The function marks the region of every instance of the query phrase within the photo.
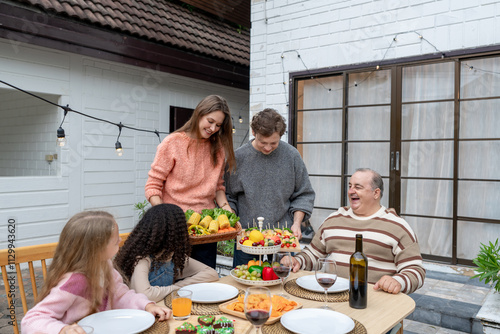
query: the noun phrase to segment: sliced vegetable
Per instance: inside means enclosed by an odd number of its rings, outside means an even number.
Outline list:
[[[208,229],[210,222],[214,219],[210,216],[209,215],[205,216],[200,222],[199,225],[203,226],[204,228]]]
[[[209,234],[208,231],[201,226],[199,225],[193,225],[189,227],[188,230],[189,235],[205,235]]]
[[[196,225],[200,222],[201,216],[199,213],[195,212],[193,212],[187,222],[188,227],[189,226]]]
[[[221,214],[217,217],[217,221],[219,222],[219,229],[225,229],[229,227],[231,227],[228,218],[225,214]]]

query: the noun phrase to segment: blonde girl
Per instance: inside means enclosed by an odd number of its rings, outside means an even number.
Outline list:
[[[157,306],[144,295],[135,293],[124,284],[120,275],[113,267],[111,260],[119,248],[120,239],[117,225],[112,215],[102,211],[88,211],[76,214],[68,222],[63,229],[48,274],[37,303],[24,317],[21,324],[23,334],[38,333],[85,333],[82,328],[75,323],[88,315],[105,310],[124,308],[146,310],[164,321],[171,316],[171,310]]]

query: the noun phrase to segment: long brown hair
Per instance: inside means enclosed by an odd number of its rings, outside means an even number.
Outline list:
[[[191,249],[188,232],[186,226],[186,218],[184,212],[179,206],[172,204],[160,204],[150,208],[145,214],[129,235],[124,244],[120,249],[114,261],[115,265],[121,273],[125,280],[130,280],[138,261],[143,258],[152,257],[152,263],[150,271],[158,268],[169,259],[174,263],[174,276],[177,277],[181,275],[184,268],[185,261],[188,259]]]
[[[197,138],[202,138],[199,128],[199,124],[201,117],[216,111],[222,111],[225,117],[221,127],[218,132],[210,136],[212,164],[215,166],[217,163],[217,151],[222,147],[224,150],[229,171],[233,171],[236,165],[233,146],[232,131],[232,121],[230,111],[226,101],[223,97],[216,95],[209,95],[199,102],[191,117],[182,127],[174,132],[185,132],[195,134]]]
[[[86,211],[74,215],[67,223],[61,232],[58,244],[45,282],[37,302],[45,298],[66,273],[74,272],[85,275],[87,282],[86,296],[89,300],[91,305],[89,314],[96,313],[107,295],[108,302],[112,303],[114,290],[111,267],[103,256],[114,230],[118,228],[112,215],[103,211]],[[103,278],[105,283],[101,284]]]

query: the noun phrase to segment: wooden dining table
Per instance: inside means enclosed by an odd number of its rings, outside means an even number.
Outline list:
[[[407,295],[400,293],[395,295],[373,289],[373,285],[368,285],[368,303],[366,309],[355,309],[350,307],[348,301],[329,303],[329,305],[333,310],[344,314],[358,321],[365,327],[368,334],[384,334],[413,312],[415,308],[415,303],[413,299]],[[235,334],[240,334],[253,333],[251,323],[245,319],[224,314],[226,318],[234,320]],[[316,301],[297,297],[287,293],[291,299],[301,304],[303,308],[318,308],[324,305],[325,301]],[[242,290],[244,290],[249,286],[238,283],[230,276],[225,276],[217,282],[230,285]],[[168,322],[169,328],[169,333],[175,333],[175,328],[181,325],[185,321],[178,321],[171,318]],[[314,275],[314,272],[306,271],[300,271],[289,275],[288,280],[294,279],[306,275]],[[273,294],[279,294],[282,285],[267,286]],[[198,315],[192,315],[187,321],[197,326],[197,321]],[[165,306],[163,299],[156,305]],[[215,316],[219,318],[220,314]]]

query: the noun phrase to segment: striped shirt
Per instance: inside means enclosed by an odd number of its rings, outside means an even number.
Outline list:
[[[360,217],[355,215],[351,209],[347,207],[341,208],[327,217],[316,233],[311,243],[301,252],[295,256],[301,265],[301,269],[314,270],[318,258],[330,257],[336,261],[339,277],[349,278],[349,268],[350,256],[355,250],[355,234],[363,234],[363,253],[368,257],[368,282],[375,284],[383,275],[390,275],[400,283],[402,287],[401,292],[408,294],[413,292],[422,286],[425,278],[425,271],[416,235],[406,221],[391,211],[382,206],[376,213],[368,217]]]

